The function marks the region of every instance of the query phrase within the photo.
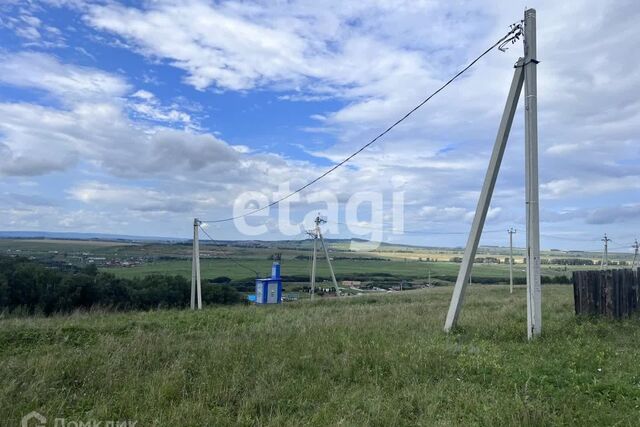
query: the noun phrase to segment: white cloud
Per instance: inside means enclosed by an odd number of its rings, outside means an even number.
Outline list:
[[[141,50],[152,55],[170,59],[174,65],[189,71],[188,83],[202,90],[216,81],[222,87],[233,89],[250,89],[259,79],[290,79],[289,72],[293,64],[302,67],[304,44],[292,34],[247,22],[221,13],[214,7],[210,7],[202,2],[189,2],[185,4],[170,4],[165,2],[158,4],[158,10],[142,11],[113,4],[93,7],[88,18],[93,25],[119,33],[140,44]],[[255,64],[261,64],[259,70]]]
[[[56,27],[49,25],[36,15],[40,10],[39,5],[29,2],[17,2],[10,0],[5,0],[0,6],[0,28],[6,28],[12,31],[19,37],[23,39],[23,45],[28,47],[55,48],[65,47],[66,43],[61,31]]]
[[[181,132],[165,127],[132,122],[127,116],[126,109],[137,112],[136,116],[157,122],[191,124],[191,117],[183,112],[165,107],[149,92],[137,91],[130,98],[144,100],[125,102],[124,98],[131,89],[130,85],[120,77],[92,68],[63,64],[51,55],[29,52],[10,55],[5,53],[0,64],[0,81],[17,87],[42,90],[62,104],[64,109],[29,103],[0,103],[0,113],[4,119],[0,122],[0,173],[6,175],[40,175],[55,171],[64,171],[82,162],[91,162],[118,176],[139,176],[145,173],[161,173],[197,171],[210,163],[222,164],[238,153],[225,143],[212,136],[195,132]]]
[[[147,101],[155,101],[156,99],[155,95],[152,93],[148,91],[144,90],[140,89],[142,90],[138,90],[130,96],[133,98],[138,98]]]
[[[465,208],[452,206],[448,207],[423,206],[419,211],[419,215],[425,220],[435,223],[444,222],[452,222],[461,221],[468,222],[472,221],[476,210],[469,210]],[[487,219],[492,220],[498,218],[502,210],[500,207],[491,207],[487,213]]]
[[[179,122],[188,125],[191,123],[191,117],[189,114],[173,109],[164,110],[150,104],[134,104],[130,106],[134,111],[138,113],[143,117],[160,122]]]
[[[629,192],[640,189],[640,174],[634,176],[612,177],[601,177],[595,180],[590,181],[573,178],[554,180],[542,184],[541,189],[544,197],[553,198],[558,198],[570,196],[594,196],[602,194],[609,194],[617,192]]]
[[[34,176],[56,171],[62,171],[76,164],[80,158],[79,146],[82,142],[77,136],[77,130],[73,130],[75,126],[74,118],[67,113],[34,105],[5,103],[0,105],[0,114],[2,118],[0,125],[0,174],[5,175]],[[61,129],[64,133],[59,133]]]
[[[290,179],[301,175],[292,171],[291,167],[280,156],[265,154],[244,154],[236,148],[210,134],[172,129],[165,127],[131,122],[118,104],[100,103],[84,103],[76,105],[71,110],[61,110],[29,104],[0,103],[0,114],[4,118],[0,125],[0,150],[4,151],[0,163],[0,173],[7,175],[37,175],[66,170],[83,163],[87,163],[102,171],[118,177],[129,178],[161,178],[180,181],[196,181],[203,185],[229,188],[235,184],[261,186],[259,182],[271,183],[286,177]],[[304,176],[313,172],[301,171]]]
[[[86,182],[74,186],[68,192],[71,197],[84,203],[91,205],[102,205],[111,208],[122,208],[128,210],[147,212],[151,211],[156,212],[187,212],[192,210],[194,201],[191,197],[179,197],[152,189],[148,189],[137,187],[116,186],[97,182]]]
[[[93,100],[111,100],[124,95],[130,90],[130,86],[121,78],[96,69],[63,64],[51,55],[35,52],[23,52],[11,54],[4,54],[0,56],[0,82],[23,88],[31,88],[43,90],[53,94],[63,101],[70,102]]]
[[[373,3],[347,6],[342,2],[324,5],[301,2],[271,5],[267,9],[256,4],[225,3],[216,5],[203,1],[193,1],[149,3],[143,8],[127,7],[113,3],[91,7],[86,20],[97,28],[120,35],[147,56],[165,60],[188,73],[186,81],[200,90],[213,85],[223,89],[246,90],[257,86],[274,85],[289,89],[302,88],[301,97],[308,97],[307,91],[353,97],[368,96],[401,77],[414,80],[414,84],[430,79],[425,72],[429,67],[415,48],[399,48],[396,43],[406,46],[410,36],[398,41],[397,33],[384,27],[403,20],[408,32],[416,31],[427,37],[414,44],[421,46],[440,47],[452,38],[445,27],[449,21],[471,21],[470,17],[461,11],[446,16],[443,8],[427,2]],[[429,30],[414,16],[421,13],[430,20]],[[470,36],[463,27],[456,32],[458,40]],[[289,99],[296,99],[296,94],[291,94]]]
[[[640,203],[633,203],[629,204],[624,204],[620,206],[616,206],[594,209],[590,211],[586,217],[586,222],[589,224],[608,224],[630,222],[637,220],[640,215]]]

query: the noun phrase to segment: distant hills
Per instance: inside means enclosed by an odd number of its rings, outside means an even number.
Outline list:
[[[30,231],[0,231],[0,239],[39,239],[62,240],[85,240],[135,242],[142,243],[191,243],[191,238],[183,238],[160,236],[143,236],[112,234],[104,233],[70,232]],[[309,243],[309,239],[299,240],[216,240],[212,243],[218,244],[240,246],[247,246],[260,245],[277,247],[283,245],[305,245]],[[463,251],[464,247],[444,247],[382,242],[379,246],[397,249],[405,248],[437,249],[457,251]],[[325,242],[336,244],[356,242],[369,242],[365,239],[358,238],[348,239],[332,239],[326,238]],[[588,254],[597,253],[597,251],[563,250],[552,249],[549,252],[557,252],[579,254]],[[484,251],[500,253],[504,251],[504,247],[489,245],[481,245]],[[206,245],[208,240],[201,237],[201,242]],[[522,248],[513,248],[517,250],[522,250]]]
[[[62,240],[95,240],[108,241],[166,243],[182,243],[191,242],[190,238],[163,237],[161,236],[141,236],[99,233],[65,232],[31,231],[0,231],[0,239],[39,239]],[[267,246],[290,245],[304,245],[308,243],[308,239],[300,240],[215,240],[215,244],[227,244],[237,246],[246,246],[263,245]],[[335,244],[357,242],[365,243],[369,240],[359,238],[345,239],[338,238],[334,239],[326,238],[326,242]],[[394,244],[382,242],[380,246],[391,246],[420,248],[421,246],[408,245],[404,244]],[[207,244],[208,240],[201,237],[202,244]]]
[[[162,241],[167,242],[177,242],[186,241],[189,239],[169,237],[149,236],[142,236],[124,235],[100,233],[63,232],[31,231],[0,231],[0,238],[9,239],[52,239],[61,240],[65,239],[74,240],[100,240],[117,241],[158,242]]]
[[[99,233],[67,232],[31,231],[0,231],[0,239],[41,239],[64,240],[90,240],[150,242],[190,242],[191,238],[183,238],[156,236],[142,236]],[[272,243],[279,244],[300,242],[297,240],[276,240],[272,241],[262,240],[215,240],[216,243],[229,244],[249,245],[256,244],[268,244]],[[367,242],[365,239],[353,238],[355,239],[324,239],[328,242],[337,243],[348,243],[352,241]],[[205,243],[209,240],[201,238],[201,242]]]

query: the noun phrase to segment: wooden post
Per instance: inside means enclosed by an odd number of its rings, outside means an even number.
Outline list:
[[[579,271],[574,271],[572,274],[574,301],[575,314],[578,315],[581,311],[580,290],[581,282],[580,277],[581,275]]]

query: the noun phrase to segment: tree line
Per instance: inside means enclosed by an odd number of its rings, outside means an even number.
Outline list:
[[[13,311],[20,310],[29,314],[40,313],[47,314],[99,307],[115,310],[142,310],[158,308],[184,308],[190,305],[190,281],[181,276],[155,275],[131,279],[120,278],[110,273],[100,272],[93,264],[83,268],[73,267],[65,270],[40,264],[25,258],[0,257],[0,311]],[[236,304],[244,302],[244,296],[233,287],[225,284],[204,283],[202,290],[203,304]]]

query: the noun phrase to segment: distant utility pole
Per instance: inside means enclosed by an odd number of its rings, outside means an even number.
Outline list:
[[[510,252],[509,263],[510,285],[510,292],[512,295],[513,291],[513,234],[516,233],[516,230],[512,228],[508,229],[509,237]]]
[[[196,218],[194,218],[193,227],[193,240],[192,263],[191,299],[190,303],[191,309],[196,309],[196,299],[197,301],[197,308],[202,310],[202,299],[201,284],[200,265],[199,242],[199,228],[202,222]]]
[[[633,243],[632,247],[634,250],[634,257],[631,266],[632,269],[636,267],[640,267],[640,261],[638,258],[639,250],[640,246],[637,239],[636,239],[634,245]]]
[[[612,240],[608,238],[606,233],[605,233],[603,238],[600,240],[604,242],[604,247],[603,256],[601,264],[601,268],[609,267],[608,266],[608,243]]]
[[[308,235],[313,238],[313,247],[312,262],[310,280],[310,285],[311,299],[313,300],[315,293],[315,277],[317,249],[317,234],[315,230],[311,231],[307,231]]]
[[[315,294],[316,263],[317,255],[317,240],[320,240],[330,271],[332,279],[336,292],[336,296],[340,296],[340,294],[336,279],[329,255],[328,250],[323,238],[319,224],[326,223],[326,220],[322,219],[318,215],[315,220],[315,229],[307,232],[307,234],[313,238],[313,249],[312,268],[310,280],[311,292],[311,299],[313,299]]]

